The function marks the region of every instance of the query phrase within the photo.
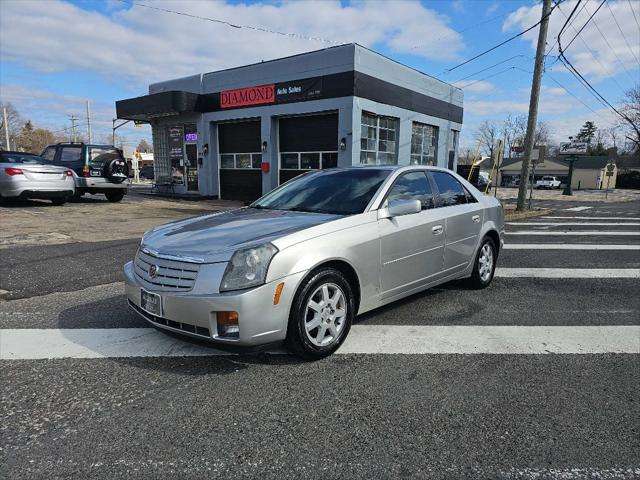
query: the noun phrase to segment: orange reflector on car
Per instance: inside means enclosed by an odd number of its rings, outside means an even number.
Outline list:
[[[273,305],[277,305],[279,303],[284,286],[284,282],[282,282],[277,285],[274,295]]]

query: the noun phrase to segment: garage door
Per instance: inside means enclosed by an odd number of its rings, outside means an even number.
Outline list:
[[[332,168],[337,166],[338,145],[338,114],[334,113],[283,118],[279,119],[279,134],[280,166],[279,179],[281,183],[310,170],[326,168]]]
[[[251,201],[259,198],[262,194],[262,175],[260,167],[262,161],[261,146],[261,128],[259,120],[227,123],[218,124],[219,159],[220,173],[220,198],[232,200]]]

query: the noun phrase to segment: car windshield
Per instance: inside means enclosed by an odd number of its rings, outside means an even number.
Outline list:
[[[19,153],[5,153],[0,153],[0,161],[4,163],[32,164],[50,164],[50,162],[39,156],[31,154]]]
[[[390,172],[389,170],[361,168],[363,169],[332,169],[305,174],[283,185],[252,204],[252,208],[259,208],[345,215],[362,213]]]

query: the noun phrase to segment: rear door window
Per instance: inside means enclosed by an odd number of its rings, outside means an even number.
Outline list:
[[[55,156],[56,151],[56,147],[47,147],[42,154],[42,158],[46,160],[53,161]]]
[[[426,175],[422,172],[410,172],[400,176],[396,181],[389,192],[387,199],[389,201],[400,199],[415,199],[420,200],[423,209],[434,208],[434,199],[430,184]]]
[[[82,161],[82,147],[77,147],[62,147],[60,158],[60,163],[74,163]]]
[[[115,148],[103,147],[89,147],[89,162],[90,166],[100,168],[104,166],[111,161],[115,159],[122,159],[119,150]]]
[[[465,189],[460,182],[451,175],[445,172],[435,171],[431,173],[437,186],[439,195],[438,200],[438,207],[444,207],[458,205],[467,203],[467,197]]]

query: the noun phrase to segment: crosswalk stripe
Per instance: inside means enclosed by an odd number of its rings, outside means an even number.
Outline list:
[[[537,220],[541,220],[554,219],[552,220],[561,219],[584,220],[594,220],[598,221],[603,220],[640,220],[640,217],[623,217],[619,216],[615,217],[593,216],[545,216],[543,217],[538,217]]]
[[[517,226],[640,226],[640,223],[622,222],[506,222],[506,225]]]
[[[575,207],[563,209],[566,211],[575,211],[577,212],[587,210],[592,208],[594,207],[588,206],[577,206]]]
[[[495,276],[503,278],[580,278],[586,279],[591,278],[597,279],[600,278],[640,278],[640,269],[630,269],[598,268],[593,269],[583,268],[507,268],[501,267],[495,269]]]
[[[547,236],[554,235],[589,236],[640,236],[640,231],[563,231],[541,230],[528,230],[526,231],[508,231],[504,233],[507,235],[545,235]]]
[[[640,326],[422,326],[354,325],[344,345],[338,350],[339,354],[591,354],[617,353],[640,354]],[[203,345],[196,345],[168,335],[151,328],[117,328],[113,329],[10,329],[0,330],[0,360],[30,360],[67,358],[184,357],[230,355],[235,354]],[[273,350],[268,353],[283,354],[284,350]]]
[[[562,244],[544,243],[542,244],[505,244],[502,249],[513,250],[640,250],[640,244],[635,245],[627,244]]]

